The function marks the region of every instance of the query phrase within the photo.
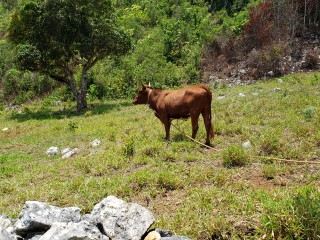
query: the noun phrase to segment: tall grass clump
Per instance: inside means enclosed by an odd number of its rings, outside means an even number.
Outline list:
[[[128,138],[125,143],[123,147],[122,148],[123,154],[128,158],[132,158],[134,156],[135,152],[135,145],[134,138],[132,137],[130,138]]]
[[[261,223],[267,234],[274,239],[319,239],[320,233],[320,223],[319,219],[320,213],[320,195],[317,189],[309,187],[302,187],[293,194],[286,198],[280,197],[282,199],[269,199],[264,204],[264,211],[261,218]]]
[[[248,156],[246,152],[240,147],[235,145],[232,145],[225,149],[222,154],[223,160],[223,166],[229,168],[231,167],[242,166],[246,165],[248,162]]]
[[[269,155],[274,154],[280,151],[281,149],[281,144],[278,137],[274,134],[270,133],[266,133],[262,138],[261,144],[260,145],[260,149],[262,154]]]

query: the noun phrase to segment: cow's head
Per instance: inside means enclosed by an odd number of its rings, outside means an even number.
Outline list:
[[[136,105],[137,104],[147,104],[148,102],[148,93],[150,89],[150,82],[148,85],[144,84],[142,85],[142,89],[141,87],[137,92],[136,95],[133,100],[132,103]]]

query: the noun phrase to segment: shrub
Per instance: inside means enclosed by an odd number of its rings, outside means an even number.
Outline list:
[[[307,121],[308,121],[312,119],[314,115],[315,107],[311,107],[313,106],[307,108],[302,112],[304,117]]]
[[[312,52],[308,52],[305,57],[303,64],[302,62],[302,67],[308,69],[316,69],[318,68],[319,60],[318,56],[314,53]]]
[[[245,153],[241,147],[233,145],[230,145],[223,153],[223,166],[230,168],[230,167],[241,166],[246,165],[248,162],[248,158],[247,153]]]
[[[280,64],[281,60],[284,55],[286,51],[286,45],[282,44],[273,44],[263,49],[257,50],[258,49],[253,49],[248,55],[247,62],[246,60],[247,64],[248,67],[256,69],[256,77],[260,78],[267,75],[269,73],[268,72],[272,71],[273,75],[271,76],[277,76],[281,75]]]
[[[53,80],[49,79],[50,78],[44,76],[37,73],[32,73],[28,71],[22,72],[16,69],[9,69],[6,73],[3,79],[3,93],[5,101],[12,101],[16,104],[20,104],[26,101],[33,99],[35,96],[40,95],[52,90],[56,85]]]

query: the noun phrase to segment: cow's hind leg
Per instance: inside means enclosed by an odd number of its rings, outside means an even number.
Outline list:
[[[210,140],[211,136],[213,138],[214,136],[212,123],[211,118],[211,114],[205,111],[203,111],[202,114],[204,120],[204,124],[206,129],[206,144],[207,146],[211,146]]]
[[[192,131],[192,138],[195,139],[197,132],[199,127],[198,126],[199,114],[194,114],[192,115],[191,115]]]

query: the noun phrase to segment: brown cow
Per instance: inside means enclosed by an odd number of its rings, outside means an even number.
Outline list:
[[[210,138],[214,138],[214,135],[211,112],[212,93],[208,87],[204,85],[195,85],[176,90],[157,90],[151,89],[150,84],[148,85],[144,85],[137,93],[133,100],[133,104],[148,104],[150,108],[154,110],[157,118],[165,125],[166,139],[170,140],[170,131],[171,119],[187,118],[191,116],[192,128],[192,138],[195,139],[198,128],[198,121],[200,113],[202,114],[207,134],[206,135],[206,145],[210,146]]]

